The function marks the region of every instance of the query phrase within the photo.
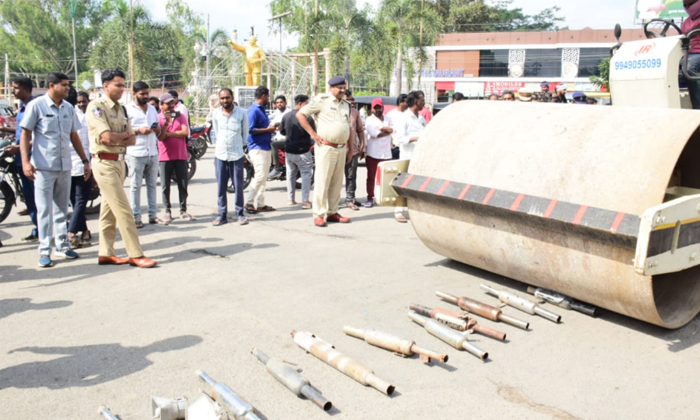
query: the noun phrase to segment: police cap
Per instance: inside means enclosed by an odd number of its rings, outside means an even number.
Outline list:
[[[342,76],[336,76],[327,81],[329,86],[334,86],[339,85],[346,84],[346,81],[344,77]]]

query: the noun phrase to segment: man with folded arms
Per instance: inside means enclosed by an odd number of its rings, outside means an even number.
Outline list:
[[[94,176],[101,190],[100,229],[98,260],[99,265],[128,263],[133,266],[147,268],[155,266],[156,262],[144,256],[139,240],[134,219],[126,193],[123,187],[125,176],[124,158],[127,147],[136,144],[136,139],[124,107],[118,103],[125,89],[125,74],[118,68],[108,68],[101,73],[105,95],[89,104],[86,113],[91,152],[93,153],[92,163]],[[125,243],[128,258],[120,258],[115,255],[114,245],[117,226]]]

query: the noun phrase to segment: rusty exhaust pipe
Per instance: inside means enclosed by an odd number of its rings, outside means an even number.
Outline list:
[[[377,377],[372,370],[334,349],[332,345],[324,341],[319,339],[309,332],[302,332],[292,331],[292,336],[296,344],[319,359],[360,383],[366,386],[370,386],[387,395],[391,395],[395,391],[395,386]]]
[[[323,397],[320,391],[313,387],[306,379],[290,366],[279,359],[275,358],[269,358],[264,352],[254,347],[251,352],[256,358],[266,366],[268,372],[279,382],[292,392],[299,397],[304,396],[326,412],[332,408],[332,403]]]
[[[442,299],[457,305],[464,311],[475,314],[496,322],[503,322],[522,329],[527,330],[529,326],[529,323],[517,319],[504,314],[503,314],[501,310],[492,306],[472,299],[467,297],[457,297],[437,290],[436,295]]]
[[[364,339],[368,344],[388,350],[392,351],[396,354],[403,357],[411,356],[414,354],[419,354],[420,360],[426,363],[430,363],[431,357],[444,363],[448,361],[448,355],[439,353],[417,346],[414,341],[401,338],[388,333],[379,331],[358,329],[350,326],[346,326],[342,329],[346,334],[357,338]]]
[[[211,388],[211,397],[218,402],[237,419],[246,420],[262,420],[254,412],[254,407],[239,396],[223,383],[218,382],[199,369],[196,373],[200,379],[208,384]]]
[[[408,317],[421,326],[432,335],[452,346],[457,349],[463,349],[483,360],[488,359],[488,353],[469,343],[466,336],[466,333],[460,333],[444,325],[433,319],[427,318],[420,315],[413,311],[409,311]]]
[[[487,292],[487,293],[496,297],[502,302],[517,309],[532,315],[538,315],[553,322],[558,323],[561,321],[561,316],[546,310],[540,307],[535,303],[507,291],[500,291],[487,285],[481,284],[480,287]]]
[[[534,296],[552,304],[568,310],[574,310],[585,314],[594,317],[596,316],[596,307],[574,299],[568,296],[543,288],[528,287],[527,292],[534,295]]]
[[[433,319],[454,329],[461,331],[471,331],[503,341],[506,339],[506,334],[500,331],[481,325],[473,318],[440,308],[430,308],[414,303],[410,303],[410,309],[419,314]]]

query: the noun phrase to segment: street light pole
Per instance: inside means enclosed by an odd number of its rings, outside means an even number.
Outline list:
[[[74,69],[76,87],[78,84],[78,67],[77,62],[76,43],[75,28],[75,24],[76,6],[77,0],[71,0],[70,5],[71,16],[72,22],[72,27],[73,49],[73,53]]]
[[[283,13],[276,15],[267,20],[270,21],[279,20],[280,30],[280,45],[278,63],[279,68],[278,70],[280,74],[282,71],[282,18],[294,14],[290,11],[288,11]],[[277,78],[278,86],[278,91],[281,86],[281,82],[279,74]]]
[[[318,95],[318,34],[318,4],[318,0],[315,0],[315,26],[314,24],[315,31],[314,38],[315,42],[314,57],[313,87],[313,92],[314,96]],[[328,57],[325,59],[328,60]]]
[[[134,63],[133,54],[134,47],[133,30],[133,0],[130,0],[130,27],[129,50],[129,67],[130,87],[133,88],[134,78],[134,72],[133,67]]]

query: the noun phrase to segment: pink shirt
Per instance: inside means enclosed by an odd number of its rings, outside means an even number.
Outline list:
[[[159,161],[183,160],[187,160],[189,159],[187,151],[186,138],[173,137],[169,137],[158,142],[159,157]],[[183,126],[187,127],[187,119],[183,113],[180,116],[171,121],[170,125],[164,128],[169,132],[176,132],[181,130]],[[161,126],[165,125],[165,117],[162,110],[158,117]]]

